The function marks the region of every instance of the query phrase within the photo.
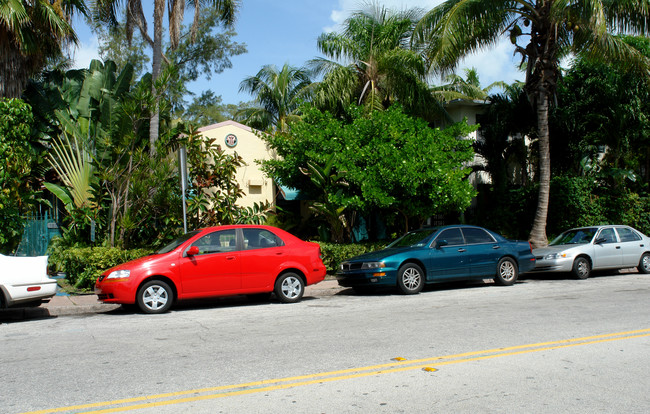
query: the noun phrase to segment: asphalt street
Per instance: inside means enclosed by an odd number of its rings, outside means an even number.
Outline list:
[[[0,324],[0,363],[3,379],[0,407],[2,413],[41,412],[233,413],[250,412],[340,413],[489,412],[593,413],[598,412],[647,413],[650,407],[650,357],[650,277],[635,273],[596,276],[580,282],[566,277],[526,278],[512,287],[497,287],[491,283],[438,285],[412,297],[386,292],[358,296],[348,289],[313,291],[298,304],[252,303],[238,297],[183,305],[164,315],[145,315],[117,309],[99,313],[29,319]]]

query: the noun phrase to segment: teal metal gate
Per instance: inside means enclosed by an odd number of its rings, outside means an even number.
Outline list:
[[[60,236],[59,227],[47,212],[43,215],[31,216],[26,218],[24,232],[20,243],[16,251],[16,256],[39,256],[46,255],[47,250],[50,240],[56,236]]]

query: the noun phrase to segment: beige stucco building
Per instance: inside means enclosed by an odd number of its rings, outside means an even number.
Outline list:
[[[254,203],[267,203],[275,204],[275,187],[273,181],[264,175],[256,161],[270,159],[274,157],[273,151],[269,149],[265,142],[256,135],[257,131],[245,125],[232,121],[226,121],[219,123],[198,128],[199,133],[206,138],[213,138],[218,145],[228,154],[236,153],[243,158],[245,165],[239,168],[237,174],[237,180],[245,195],[236,203],[243,207],[253,206]]]

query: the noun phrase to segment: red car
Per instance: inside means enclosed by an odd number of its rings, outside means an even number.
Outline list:
[[[135,304],[145,313],[162,313],[167,311],[176,300],[245,294],[269,294],[273,291],[280,302],[290,303],[299,301],[304,293],[305,286],[317,283],[325,279],[326,269],[321,258],[320,246],[312,242],[306,242],[278,228],[267,226],[245,225],[231,225],[203,229],[187,233],[154,254],[118,266],[104,272],[96,281],[95,290],[100,300],[106,303]]]

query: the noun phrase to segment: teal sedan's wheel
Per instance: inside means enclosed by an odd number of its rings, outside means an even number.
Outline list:
[[[509,286],[515,283],[518,277],[518,268],[516,263],[513,259],[508,257],[503,257],[499,262],[497,266],[497,271],[496,275],[494,279],[497,284],[504,286]]]
[[[589,261],[584,257],[577,257],[574,262],[572,272],[575,277],[579,279],[586,279],[589,277],[591,270],[591,266]]]
[[[174,294],[170,286],[165,282],[157,280],[153,280],[146,283],[139,288],[137,295],[137,302],[138,306],[142,312],[150,314],[157,314],[167,312],[170,308],[173,302]]]
[[[400,291],[405,294],[416,294],[423,290],[424,284],[424,273],[420,266],[413,263],[408,263],[401,266],[398,271],[397,285]]]
[[[650,253],[644,253],[641,257],[639,264],[637,268],[640,273],[646,274],[650,273]]]

